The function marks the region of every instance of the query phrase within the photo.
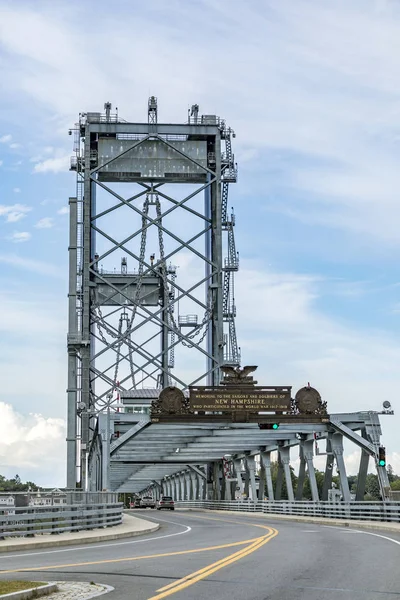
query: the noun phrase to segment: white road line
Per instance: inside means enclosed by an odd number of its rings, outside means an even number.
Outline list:
[[[316,530],[303,530],[300,532],[305,533],[318,533],[318,531]]]
[[[180,532],[158,536],[147,539],[132,540],[127,542],[107,543],[103,543],[100,545],[85,544],[84,546],[76,546],[60,549],[53,548],[53,549],[46,551],[41,551],[26,553],[15,552],[14,554],[0,554],[0,561],[4,558],[15,558],[31,556],[35,556],[49,554],[69,552],[84,551],[95,549],[128,545],[164,539],[188,533],[192,530],[192,528],[183,524],[167,520],[157,518],[156,522],[160,521],[177,525],[186,529]]]
[[[366,531],[361,530],[351,529],[341,530],[340,526],[321,526],[323,527],[336,529],[340,531],[344,531],[347,533],[359,533],[372,536],[381,538],[396,544],[400,546],[400,541],[394,539],[387,536],[382,535]]]

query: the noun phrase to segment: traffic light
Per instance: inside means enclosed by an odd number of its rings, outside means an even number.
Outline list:
[[[279,429],[279,423],[261,423],[260,425],[259,423],[259,428],[262,429],[275,430]]]
[[[378,455],[378,462],[379,466],[383,467],[386,466],[386,451],[384,447],[380,446],[379,448]]]

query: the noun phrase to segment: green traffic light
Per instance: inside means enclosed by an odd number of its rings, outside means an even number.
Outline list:
[[[386,461],[384,460],[380,460],[379,462],[379,466],[384,466],[386,465]]]
[[[272,425],[273,430],[274,429],[275,430],[279,428],[279,424],[275,423]]]

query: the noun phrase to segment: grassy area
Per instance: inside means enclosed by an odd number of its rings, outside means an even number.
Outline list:
[[[45,585],[45,583],[41,582],[24,581],[18,580],[14,580],[12,581],[0,581],[0,595],[11,593]]]

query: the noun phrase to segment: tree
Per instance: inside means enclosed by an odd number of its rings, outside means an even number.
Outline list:
[[[321,499],[322,495],[323,488],[325,476],[323,472],[315,468],[315,474],[319,498]],[[305,479],[303,491],[303,498],[308,500],[312,499],[311,487],[310,485],[309,476],[307,475]]]
[[[377,475],[371,473],[367,475],[366,480],[366,485],[365,489],[366,493],[370,496],[375,500],[381,500],[381,496],[379,483]]]
[[[400,478],[398,478],[392,482],[391,483],[391,489],[394,491],[400,491]]]
[[[276,485],[278,470],[278,462],[276,461],[271,463],[271,478],[272,476],[273,489],[276,490]],[[283,500],[288,499],[287,489],[286,482],[284,475],[283,476],[282,482],[281,499]],[[292,483],[294,491],[296,490],[297,484],[297,477],[294,472],[293,466],[290,466],[290,470]],[[267,497],[267,488],[265,491]]]
[[[12,478],[7,480],[4,476],[0,475],[0,492],[22,492],[30,490],[34,491],[38,491],[39,487],[33,482],[29,482],[23,483],[20,478],[21,477],[17,474]]]

